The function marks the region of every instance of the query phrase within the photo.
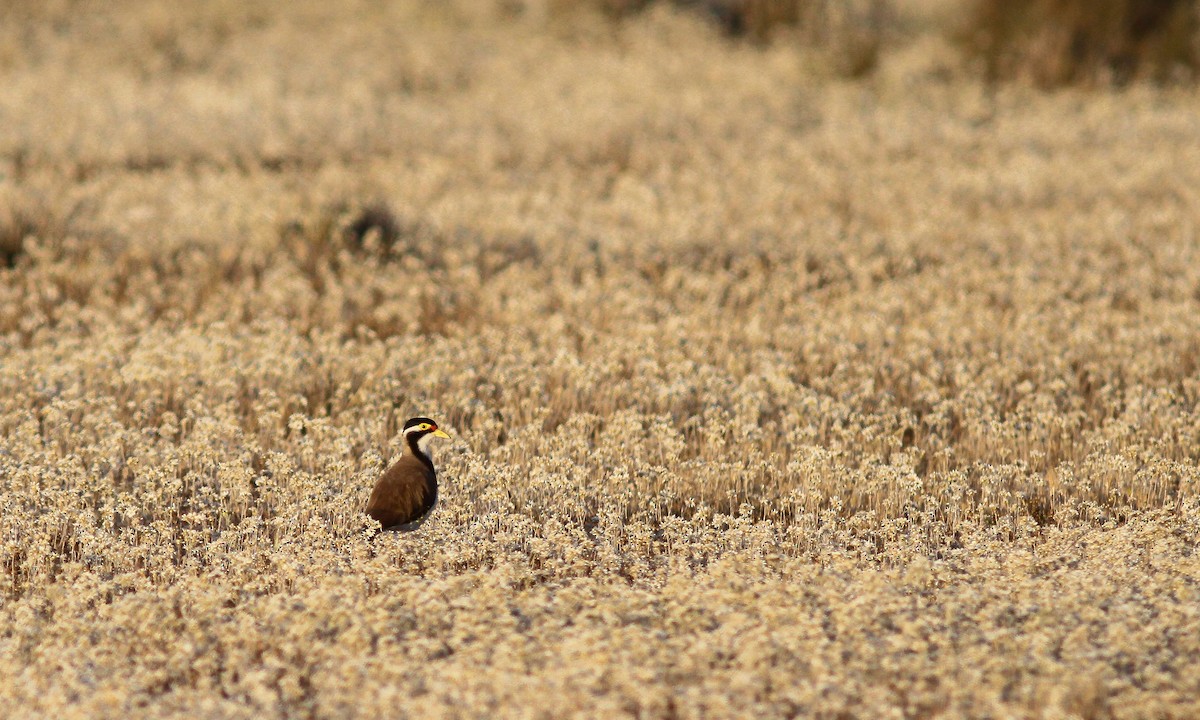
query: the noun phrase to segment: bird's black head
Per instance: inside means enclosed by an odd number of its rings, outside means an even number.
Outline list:
[[[440,430],[436,422],[431,419],[424,417],[416,417],[408,420],[405,424],[403,430],[403,435],[410,440],[410,442],[418,440],[427,435],[432,435],[436,437],[446,438],[450,437],[444,431]]]

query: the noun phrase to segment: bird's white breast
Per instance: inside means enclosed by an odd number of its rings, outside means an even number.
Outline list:
[[[417,444],[422,453],[425,454],[432,462],[433,456],[432,450],[433,444],[433,435],[428,434],[418,439]]]

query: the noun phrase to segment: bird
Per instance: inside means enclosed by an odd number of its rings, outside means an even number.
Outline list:
[[[408,450],[382,474],[376,483],[365,508],[366,514],[380,523],[382,530],[406,532],[417,529],[426,519],[436,503],[438,491],[436,474],[429,452],[423,445],[431,438],[451,438],[434,421],[426,417],[415,417],[406,421],[402,430]]]

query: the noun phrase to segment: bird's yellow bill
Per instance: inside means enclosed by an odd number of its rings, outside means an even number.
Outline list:
[[[432,434],[435,437],[450,439],[449,435],[439,428],[433,431]]]

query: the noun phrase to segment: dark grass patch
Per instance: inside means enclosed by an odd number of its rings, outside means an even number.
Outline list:
[[[23,239],[25,234],[7,227],[0,227],[0,267],[7,268],[12,268],[17,264],[18,258],[25,254]]]
[[[1123,84],[1135,79],[1169,82],[1183,79],[1194,81],[1200,66],[1200,2],[1196,0],[978,0],[958,38],[970,56],[981,63],[987,80],[1026,80],[1043,87],[1077,84]]]
[[[399,238],[402,231],[401,224],[388,206],[383,203],[375,203],[365,207],[354,216],[346,230],[349,240],[357,247],[363,247],[373,240],[371,235],[376,234],[374,239],[381,247],[388,248],[393,246]]]
[[[891,15],[888,0],[704,0],[671,0],[673,5],[707,18],[728,38],[765,46],[778,37],[786,36],[806,47],[820,51],[834,74],[843,77],[859,77],[867,75],[876,68]],[[578,6],[589,7],[611,20],[618,21],[637,16],[655,4],[655,0],[588,0]],[[579,7],[574,3],[562,2],[563,10]]]
[[[78,203],[69,208],[54,207],[42,197],[32,194],[19,194],[8,199],[7,206],[0,204],[0,267],[12,268],[17,266],[23,257],[29,256],[32,242],[58,247],[72,230],[84,207]]]

